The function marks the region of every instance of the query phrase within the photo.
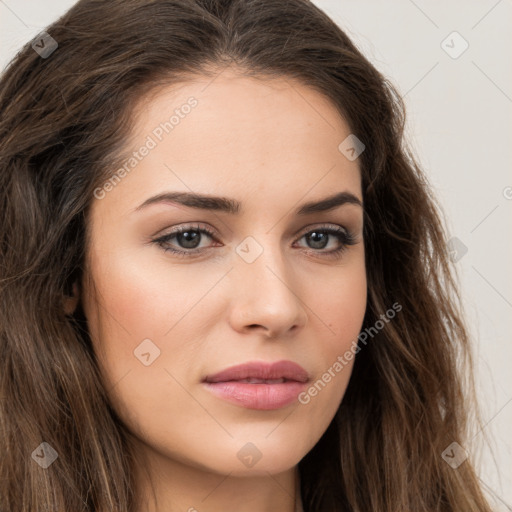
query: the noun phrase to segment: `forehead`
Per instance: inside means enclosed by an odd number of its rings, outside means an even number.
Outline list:
[[[336,147],[341,142],[338,137],[349,135],[350,129],[332,102],[319,92],[289,77],[271,78],[256,78],[244,76],[232,70],[225,70],[215,77],[198,76],[186,82],[159,88],[142,98],[138,106],[134,131],[139,137],[151,133],[162,123],[170,119],[175,110],[179,118],[172,120],[175,124],[165,142],[185,149],[198,148],[210,143],[209,149],[212,154],[219,153],[281,148],[281,152],[302,148],[311,151],[318,147],[318,142]],[[186,104],[191,97],[198,104],[192,109],[187,109]],[[183,115],[179,109],[190,111]]]
[[[304,196],[304,201],[330,195],[335,191],[347,190],[360,196],[360,176],[358,162],[348,160],[337,147],[350,133],[350,128],[330,100],[318,92],[290,78],[267,79],[247,77],[228,69],[213,77],[195,77],[182,83],[159,87],[141,99],[134,112],[133,135],[127,145],[127,156],[146,146],[145,156],[137,160],[119,185],[107,195],[109,204],[124,203],[124,209],[138,206],[148,195],[170,190],[175,190],[233,197],[245,202],[264,194],[270,203],[297,202]]]

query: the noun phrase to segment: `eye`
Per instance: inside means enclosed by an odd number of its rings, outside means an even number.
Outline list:
[[[178,256],[182,257],[199,253],[202,251],[198,247],[202,235],[206,235],[210,238],[215,239],[213,231],[207,228],[198,225],[194,226],[186,226],[176,229],[170,233],[155,240],[153,242],[160,246],[165,252],[170,252]],[[174,239],[187,250],[176,249],[169,245],[169,242]]]
[[[313,246],[311,251],[308,247],[308,252],[312,252],[317,253],[322,256],[331,257],[340,257],[342,252],[346,250],[348,246],[353,245],[357,243],[355,235],[346,229],[340,226],[327,227],[323,226],[307,231],[300,239],[305,238]],[[325,249],[329,242],[333,237],[338,240],[338,246],[331,250],[319,252],[317,249]]]
[[[204,235],[216,241],[214,232],[208,228],[197,225],[190,225],[178,228],[167,234],[152,241],[166,252],[170,252],[179,257],[192,256],[212,247],[200,248],[199,245]],[[327,257],[333,257],[340,256],[343,251],[349,246],[357,243],[355,237],[346,229],[340,226],[324,226],[313,229],[311,229],[300,237],[299,240],[305,238],[312,247],[306,248],[308,253],[313,253]],[[326,247],[333,238],[338,240],[338,246],[328,251],[319,251]],[[181,249],[168,243],[175,239]]]

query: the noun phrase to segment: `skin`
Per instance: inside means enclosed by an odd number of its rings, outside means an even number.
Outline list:
[[[242,76],[236,69],[226,69],[214,79],[200,76],[183,84],[163,87],[139,103],[129,150],[137,150],[156,127],[192,95],[199,104],[102,199],[93,199],[88,226],[90,237],[83,279],[73,301],[81,299],[106,387],[115,410],[132,435],[138,455],[137,480],[141,511],[294,512],[298,462],[310,451],[328,427],[342,399],[350,377],[353,359],[306,405],[297,402],[277,410],[263,411],[244,408],[215,397],[200,383],[204,376],[243,362],[291,360],[306,368],[315,383],[351,345],[361,329],[366,305],[366,276],[364,255],[362,207],[351,203],[301,218],[293,213],[298,206],[346,190],[362,200],[359,161],[348,161],[337,147],[352,131],[326,97],[291,79],[257,79]],[[243,210],[239,215],[196,209],[172,203],[158,203],[134,212],[146,199],[164,191],[183,191],[229,197],[241,201]],[[216,240],[201,233],[200,255],[179,258],[152,241],[177,227],[198,224],[214,230]],[[306,235],[316,229],[340,226],[354,233],[355,241],[336,257],[325,254],[343,244],[334,234],[323,247]],[[160,355],[147,367],[133,354],[142,341],[148,338],[160,349]],[[256,260],[248,264],[235,250],[250,235],[264,250]],[[250,468],[243,464],[236,455],[249,441],[257,447],[262,458]],[[183,239],[174,238],[166,245],[189,252]]]

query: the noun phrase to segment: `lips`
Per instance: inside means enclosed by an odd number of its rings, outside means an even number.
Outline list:
[[[291,361],[282,360],[274,363],[267,363],[254,361],[228,368],[220,372],[206,377],[205,382],[213,383],[235,381],[254,383],[281,383],[286,381],[307,382],[309,378],[308,374],[304,368],[297,364]]]
[[[304,389],[310,379],[306,370],[299,365],[290,361],[283,361],[273,363],[252,362],[228,368],[218,373],[204,377],[203,384],[207,390],[217,397],[241,407],[259,410],[272,410],[281,408],[291,404],[297,400],[298,396]]]

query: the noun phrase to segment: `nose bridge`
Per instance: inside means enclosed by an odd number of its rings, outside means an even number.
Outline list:
[[[275,234],[267,233],[263,235],[249,235],[236,247],[235,272],[236,286],[238,290],[235,308],[239,313],[239,321],[243,318],[244,326],[253,325],[259,325],[267,328],[275,333],[285,331],[295,325],[304,323],[306,317],[304,308],[295,289],[297,284],[293,280],[291,269],[284,255],[281,242]]]
[[[238,256],[236,266],[243,276],[244,282],[248,282],[253,281],[263,286],[273,286],[279,284],[278,288],[287,284],[289,271],[283,252],[281,241],[273,234],[266,233],[247,236],[236,248],[236,252]]]

